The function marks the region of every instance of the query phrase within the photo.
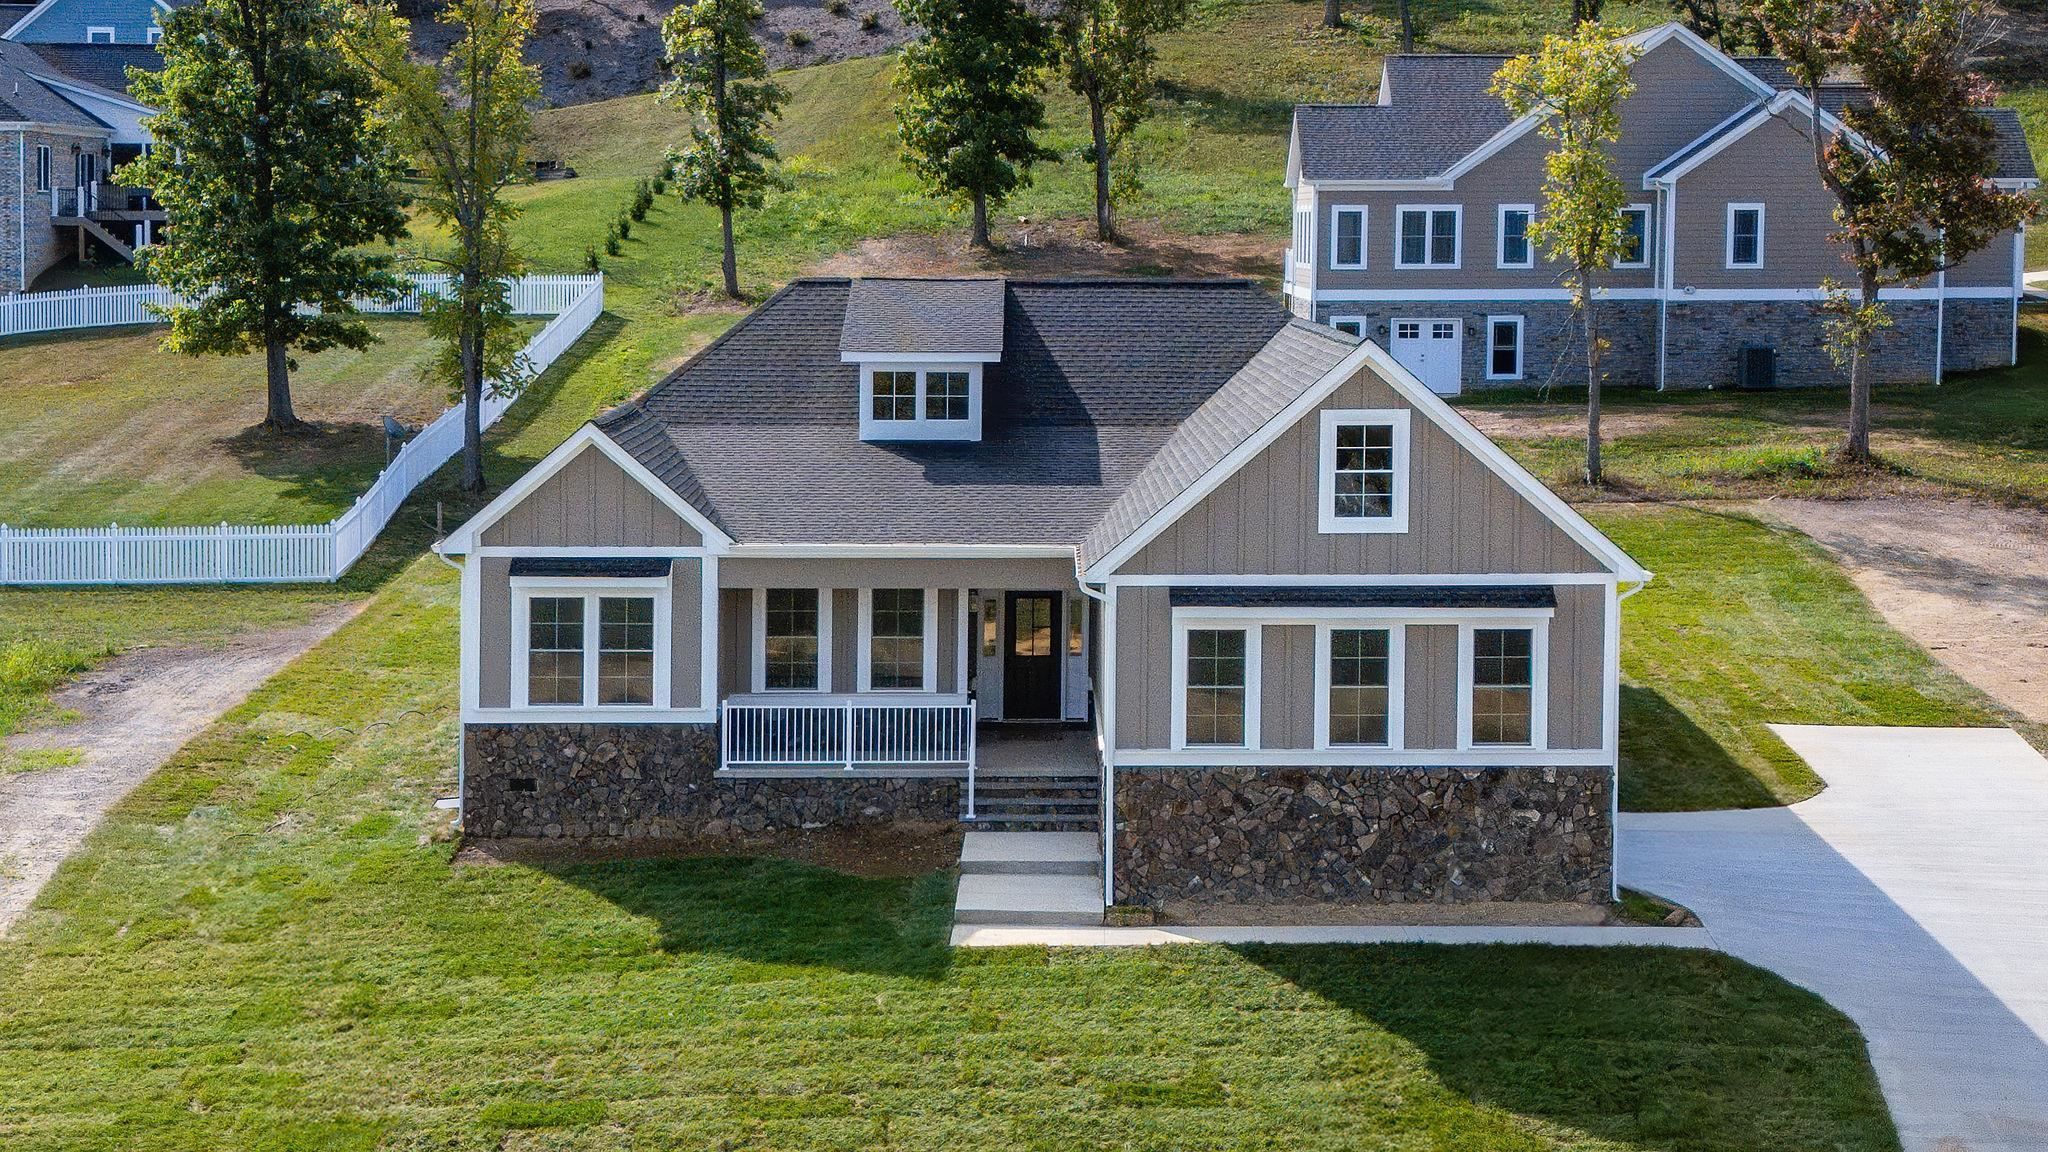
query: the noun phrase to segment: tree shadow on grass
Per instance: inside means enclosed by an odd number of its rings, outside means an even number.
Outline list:
[[[932,981],[943,979],[948,968],[953,889],[950,873],[939,872],[913,877],[866,878],[796,862],[762,857],[711,857],[595,863],[543,863],[540,870],[658,925],[658,945],[665,952],[714,952],[757,962],[827,968]]]
[[[1620,806],[1629,811],[1662,811],[1778,806],[1782,800],[1706,731],[1656,689],[1626,683],[1621,687],[1620,778]]]
[[[382,426],[372,423],[308,421],[302,430],[281,433],[256,425],[214,440],[213,448],[235,459],[249,473],[288,483],[281,495],[344,512],[385,467]]]
[[[1459,1097],[1635,1148],[1698,1151],[1779,1148],[1896,1149],[1892,1126],[1854,1025],[1811,993],[1715,952],[1638,948],[1617,964],[1612,950],[1541,947],[1470,948],[1458,946],[1244,946],[1239,954],[1295,985],[1416,1046],[1443,1087]]]

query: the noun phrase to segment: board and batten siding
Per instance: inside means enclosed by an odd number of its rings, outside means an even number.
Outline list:
[[[1412,417],[1409,471],[1409,532],[1319,534],[1317,521],[1320,415],[1312,412],[1139,551],[1117,574],[1333,574],[1576,573],[1601,571],[1598,562],[1540,511],[1426,417]],[[1335,391],[1326,408],[1406,408],[1405,401],[1368,369]]]
[[[1456,746],[1459,703],[1457,698],[1459,631],[1456,625],[1409,626],[1405,634],[1405,743],[1412,747],[1451,748]]]
[[[754,637],[754,587],[721,588],[720,593],[722,625],[719,640],[720,691],[723,695],[746,694],[753,692],[753,669],[760,638]],[[860,590],[848,587],[824,587],[820,609],[826,613],[830,632],[826,691],[849,695],[859,691]],[[928,643],[935,645],[937,692],[952,693],[958,690],[960,624],[959,617],[960,595],[956,588],[939,588],[936,597],[936,624]],[[777,582],[769,587],[814,587],[804,583]],[[888,587],[910,587],[914,584],[900,583]]]
[[[482,532],[481,543],[486,547],[579,547],[624,546],[694,548],[704,544],[701,534],[600,450],[589,446]]]
[[[1308,749],[1314,747],[1315,722],[1314,662],[1315,628],[1301,625],[1278,625],[1265,627],[1262,634],[1261,747],[1277,749]]]
[[[511,708],[511,687],[515,642],[512,632],[512,595],[509,558],[481,555],[468,562],[481,565],[478,634],[479,703],[485,708]],[[689,557],[673,560],[670,571],[669,700],[666,706],[683,710],[707,705],[700,699],[703,626],[701,558]]]

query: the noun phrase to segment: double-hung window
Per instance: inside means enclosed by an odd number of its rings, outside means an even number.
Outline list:
[[[875,589],[868,593],[868,689],[875,691],[920,691],[926,688],[926,624],[927,594],[925,589]]]
[[[515,634],[521,647],[515,658],[514,705],[531,708],[651,708],[662,702],[666,692],[667,581],[663,579],[590,582],[528,582],[515,578]]]
[[[1177,746],[1253,748],[1257,743],[1253,672],[1258,660],[1257,625],[1230,627],[1193,626],[1182,630],[1177,679],[1181,705],[1178,714]]]
[[[87,28],[87,43],[92,44],[112,44],[117,42],[117,33],[115,28],[107,26],[92,26]]]
[[[1330,268],[1335,269],[1361,269],[1367,266],[1366,244],[1367,208],[1363,206],[1339,205],[1331,208],[1330,251]]]
[[[1524,204],[1500,205],[1498,219],[1498,239],[1497,266],[1501,268],[1533,268],[1533,245],[1529,236],[1529,229],[1533,216],[1533,206]]]
[[[1746,268],[1762,268],[1764,261],[1764,205],[1760,203],[1730,203],[1727,208],[1727,235],[1725,264],[1729,269]]]
[[[1401,206],[1397,208],[1397,232],[1395,240],[1395,264],[1397,268],[1458,267],[1460,263],[1460,226],[1462,210],[1459,206],[1426,206]]]
[[[770,588],[762,591],[763,662],[760,689],[768,691],[816,691],[824,688],[822,658],[824,635],[820,590],[813,588]]]
[[[1509,316],[1489,316],[1487,320],[1488,341],[1486,379],[1506,381],[1523,379],[1523,341],[1524,319],[1521,315]]]
[[[1337,330],[1353,336],[1364,336],[1365,318],[1360,316],[1334,316],[1329,321],[1330,325]]]
[[[1328,746],[1390,747],[1396,727],[1392,710],[1394,698],[1392,675],[1395,667],[1393,630],[1386,627],[1361,628],[1333,627],[1328,630],[1327,648],[1324,657],[1326,679],[1324,743]]]
[[[1319,479],[1319,530],[1324,533],[1366,533],[1407,531],[1408,499],[1409,412],[1403,409],[1384,410],[1332,410],[1322,413]]]
[[[1542,747],[1544,723],[1540,685],[1542,681],[1541,661],[1545,658],[1542,629],[1529,626],[1471,626],[1466,629],[1465,649],[1467,694],[1464,704],[1464,743],[1469,747]]]
[[[37,145],[35,165],[36,190],[40,192],[49,192],[53,185],[53,155],[51,145]]]
[[[1647,267],[1649,260],[1648,230],[1650,215],[1650,205],[1631,205],[1620,210],[1621,250],[1614,262],[1614,267]]]

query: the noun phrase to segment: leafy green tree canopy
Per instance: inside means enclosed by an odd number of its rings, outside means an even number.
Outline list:
[[[735,208],[759,209],[767,192],[782,185],[769,164],[777,157],[768,127],[788,97],[785,90],[770,81],[765,55],[750,29],[763,13],[759,0],[699,0],[672,10],[662,26],[663,40],[673,77],[662,89],[661,100],[679,107],[692,117],[691,143],[672,157],[680,195],[718,207],[722,219],[724,292],[732,298],[740,295],[732,219]]]
[[[130,71],[134,97],[160,111],[147,122],[156,144],[143,158],[113,174],[122,185],[151,188],[170,218],[158,245],[145,250],[140,260],[150,278],[192,302],[168,310],[167,349],[190,355],[232,355],[265,350],[268,400],[264,426],[284,430],[301,425],[292,408],[288,378],[297,365],[291,352],[368,347],[374,336],[352,307],[357,298],[395,298],[402,286],[390,270],[391,256],[374,250],[403,236],[406,228],[394,154],[376,114],[373,79],[338,48],[348,11],[343,0],[200,0],[163,15],[162,72]]]
[[[1098,238],[1115,240],[1113,206],[1140,188],[1132,141],[1137,128],[1149,114],[1156,52],[1151,37],[1180,24],[1189,12],[1190,0],[1062,0],[1055,21],[1063,70],[1069,88],[1088,104],[1091,135],[1091,158],[1095,171],[1095,203]]]

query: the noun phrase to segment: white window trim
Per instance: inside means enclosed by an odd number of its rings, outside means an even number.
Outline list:
[[[1367,318],[1362,315],[1348,314],[1346,315],[1332,315],[1329,319],[1329,325],[1334,329],[1341,323],[1356,323],[1359,328],[1358,336],[1362,339],[1368,339]]]
[[[937,653],[941,638],[937,632],[937,611],[938,589],[928,587],[923,589],[923,658],[920,687],[913,689],[891,688],[887,692],[933,694],[939,691],[937,683]],[[857,671],[857,690],[862,693],[873,692],[871,651],[872,633],[872,588],[862,588],[858,590],[856,659]]]
[[[1328,219],[1329,255],[1328,267],[1333,270],[1362,270],[1368,268],[1369,234],[1369,206],[1361,204],[1335,204],[1330,207]],[[1337,253],[1338,219],[1341,214],[1355,212],[1359,217],[1359,260],[1354,263],[1339,262]]]
[[[813,695],[829,693],[831,688],[833,594],[830,588],[817,588],[819,621],[818,632],[819,655],[817,685],[812,689],[766,687],[766,587],[751,589],[751,687],[754,694],[789,695]],[[778,587],[800,587],[792,584]]]
[[[1765,203],[1731,202],[1726,206],[1724,252],[1724,268],[1728,270],[1761,270],[1765,265]],[[1737,212],[1753,210],[1757,217],[1756,244],[1756,260],[1752,263],[1740,263],[1735,260],[1735,234],[1733,226]]]
[[[512,601],[512,667],[510,700],[514,710],[635,715],[669,711],[672,707],[670,682],[672,621],[671,580],[665,577],[631,578],[585,577],[510,577]],[[595,702],[598,690],[599,642],[598,599],[627,596],[654,599],[653,700],[651,704],[600,705]],[[530,603],[533,598],[581,598],[584,602],[583,671],[583,704],[533,704],[528,700],[530,671]]]
[[[1391,232],[1393,236],[1393,266],[1397,269],[1441,269],[1455,270],[1461,268],[1463,231],[1462,204],[1438,203],[1434,204],[1399,204],[1395,206]],[[1443,210],[1454,213],[1453,258],[1449,264],[1428,262],[1428,257],[1433,247],[1429,230],[1433,215],[1425,220],[1425,262],[1412,264],[1403,261],[1401,226],[1404,212],[1420,211],[1432,214]]]
[[[1319,620],[1315,623],[1314,726],[1314,747],[1318,750],[1368,750],[1391,751],[1405,749],[1405,641],[1407,626],[1405,621],[1364,618],[1340,621]],[[1332,678],[1330,666],[1334,634],[1336,630],[1380,630],[1388,632],[1388,739],[1382,744],[1351,744],[1333,745],[1330,739]]]
[[[1410,410],[1404,409],[1326,409],[1321,415],[1318,461],[1318,531],[1323,534],[1397,534],[1408,532],[1409,492],[1412,476],[1410,461]],[[1387,424],[1393,428],[1393,466],[1394,476],[1392,514],[1384,518],[1338,518],[1334,511],[1337,427],[1346,424]]]
[[[1260,749],[1260,705],[1262,690],[1262,624],[1259,620],[1228,616],[1182,616],[1175,614],[1171,637],[1172,685],[1171,716],[1171,748],[1176,751],[1256,751]],[[1245,740],[1236,745],[1188,744],[1186,707],[1188,632],[1192,630],[1233,630],[1245,633]]]
[[[1632,203],[1624,206],[1620,211],[1621,216],[1631,212],[1642,212],[1644,224],[1641,243],[1638,254],[1641,259],[1634,261],[1615,261],[1611,267],[1618,269],[1639,269],[1649,267],[1655,245],[1653,229],[1654,219],[1653,205],[1646,203]]]
[[[36,147],[35,192],[42,193],[53,191],[55,184],[54,150],[51,145],[39,143]]]
[[[163,34],[163,30],[160,25],[152,24],[146,31],[147,44],[155,45],[160,42]]]
[[[1486,369],[1484,378],[1490,381],[1519,381],[1526,377],[1526,355],[1524,342],[1526,328],[1525,317],[1521,315],[1500,314],[1486,316],[1484,352]],[[1493,363],[1493,329],[1496,324],[1513,324],[1515,332],[1516,371],[1512,374],[1495,374]]]
[[[969,362],[949,363],[886,361],[859,361],[859,435],[863,441],[978,441],[982,434],[983,393],[981,364]],[[878,372],[911,372],[916,374],[915,415],[912,420],[876,420],[873,415],[873,376]],[[968,417],[964,420],[932,420],[925,416],[928,381],[931,374],[941,372],[965,372],[969,380]]]
[[[88,44],[102,43],[107,44],[117,43],[117,29],[109,26],[87,26],[86,31]],[[96,39],[102,36],[106,39]]]
[[[1460,622],[1458,641],[1457,750],[1490,752],[1508,749],[1547,751],[1548,676],[1549,654],[1549,616],[1533,618],[1475,619]],[[1527,745],[1474,744],[1472,735],[1474,682],[1473,669],[1475,629],[1510,629],[1525,628],[1531,631],[1531,740]]]
[[[1531,204],[1502,204],[1497,207],[1496,224],[1496,268],[1501,269],[1529,269],[1534,267],[1534,240],[1529,238],[1525,227],[1525,243],[1528,255],[1523,262],[1508,262],[1505,252],[1505,217],[1511,210],[1527,213],[1529,225],[1534,223],[1535,207]]]

